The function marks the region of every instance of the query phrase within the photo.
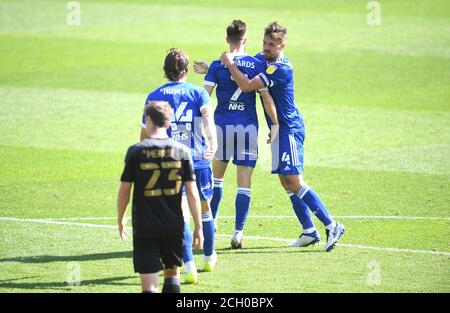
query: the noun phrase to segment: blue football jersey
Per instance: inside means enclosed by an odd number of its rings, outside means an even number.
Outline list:
[[[169,82],[149,94],[146,101],[146,104],[152,101],[167,101],[172,106],[172,116],[171,127],[168,131],[169,136],[191,148],[195,169],[200,169],[210,167],[210,161],[204,159],[204,153],[206,149],[206,141],[203,135],[202,130],[203,123],[201,110],[210,105],[209,96],[205,89],[186,82]],[[142,118],[142,124],[145,128],[145,115]]]
[[[265,70],[258,75],[266,87],[269,87],[269,91],[275,103],[280,127],[280,135],[299,132],[304,132],[304,128],[303,119],[294,101],[294,84],[293,69],[286,56],[272,63],[266,63],[267,67]],[[271,125],[270,117],[266,116],[269,126]]]
[[[256,97],[255,92],[243,93],[233,79],[227,67],[218,60],[214,60],[210,66],[207,74],[205,77],[205,85],[213,86],[217,86],[216,93],[218,103],[215,112],[215,117],[216,123],[223,125],[227,124],[236,125],[243,125],[258,124],[255,101]],[[239,70],[245,74],[250,79],[254,77],[265,70],[265,65],[254,57],[244,54],[234,56],[234,61]]]

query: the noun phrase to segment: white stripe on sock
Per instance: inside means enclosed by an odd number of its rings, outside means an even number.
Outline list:
[[[204,212],[206,213],[202,213],[202,222],[206,222],[214,220],[213,219],[211,212]]]
[[[297,194],[297,195],[301,200],[307,192],[312,188],[307,185],[306,185],[302,187]]]
[[[223,181],[225,180],[221,179],[215,179],[217,178],[213,179],[213,186],[216,187],[223,187]]]
[[[239,187],[237,193],[237,194],[248,195],[246,196],[251,197],[251,189],[247,188]]]
[[[314,227],[310,227],[312,228],[304,229],[303,232],[305,234],[310,234],[314,232],[315,230],[316,232],[316,228]]]

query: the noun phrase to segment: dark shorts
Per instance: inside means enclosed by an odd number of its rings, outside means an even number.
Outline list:
[[[133,238],[133,257],[134,269],[136,273],[146,274],[159,272],[161,270],[171,268],[175,266],[182,267],[182,257],[184,241],[182,232],[180,235],[171,237],[143,239],[139,238]]]

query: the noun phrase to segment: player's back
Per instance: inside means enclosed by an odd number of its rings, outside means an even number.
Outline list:
[[[207,75],[205,77],[205,84],[213,86],[217,85],[216,94],[218,102],[215,114],[216,119],[226,120],[230,124],[241,124],[246,125],[253,124],[258,125],[255,101],[256,97],[254,92],[245,93],[241,90],[233,79],[227,67],[218,60],[214,60],[211,65]],[[252,56],[244,54],[234,56],[234,61],[239,70],[244,73],[247,77],[251,79],[264,69],[264,65],[259,60]]]
[[[201,111],[205,106],[210,105],[209,101],[209,97],[206,91],[202,88],[186,82],[169,82],[160,87],[148,95],[146,103],[153,101],[166,101],[171,105],[172,113],[171,127],[168,131],[169,136],[191,148],[195,168],[209,168],[210,162],[203,159],[206,148],[206,141],[202,133],[203,120]]]
[[[195,179],[193,171],[189,148],[182,144],[170,138],[162,139],[154,139],[150,138],[130,147],[127,152],[124,175],[130,176],[134,184],[132,214],[134,235],[141,238],[167,237],[168,234],[176,235],[183,231],[184,224],[181,206],[181,187],[185,181]]]

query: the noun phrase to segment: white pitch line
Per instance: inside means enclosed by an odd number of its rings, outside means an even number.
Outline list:
[[[49,220],[37,219],[28,219],[5,217],[0,217],[0,221],[32,222],[59,225],[77,226],[98,228],[102,228],[117,229],[117,226],[110,225],[94,224],[81,223],[65,222]],[[337,244],[340,246],[359,249],[365,249],[382,251],[401,252],[421,254],[430,254],[439,255],[450,256],[450,252],[444,252],[425,250],[417,250],[396,248],[382,247],[366,246],[362,245],[344,244]],[[245,236],[246,239],[263,240],[275,241],[280,242],[292,242],[292,239],[255,236]],[[217,237],[231,238],[231,235],[223,234],[216,234]]]
[[[338,243],[337,246],[342,246],[351,248],[362,249],[366,249],[382,251],[404,252],[413,253],[424,254],[428,254],[443,255],[450,256],[450,252],[443,252],[424,250],[419,250],[405,249],[397,248],[379,247],[360,245],[346,244]],[[278,238],[267,237],[255,236],[244,236],[245,239],[266,240],[282,242],[290,243],[294,241],[292,239]],[[215,235],[219,237],[232,238],[232,235],[220,234]],[[321,241],[319,244],[324,245]]]
[[[402,220],[400,219],[413,220],[450,220],[450,218],[448,217],[429,217],[407,216],[378,216],[362,215],[358,215],[356,216],[333,216],[333,218],[340,219],[338,218],[345,219],[397,219]],[[278,216],[258,215],[254,215],[252,216],[248,216],[248,218],[274,219],[294,219],[297,217],[293,216]],[[226,219],[235,218],[235,216],[223,216],[219,215],[217,219],[224,218]]]
[[[118,218],[116,217],[71,217],[69,218],[40,218],[40,220],[57,221],[63,221],[68,220],[66,221],[75,220],[115,220]]]
[[[110,225],[106,225],[86,223],[78,223],[70,222],[56,221],[41,219],[28,219],[16,218],[4,217],[0,217],[0,221],[7,221],[28,222],[41,223],[50,224],[63,225],[74,226],[78,226],[96,228],[112,228],[116,229],[118,227],[116,226]]]
[[[450,220],[450,217],[437,217],[415,216],[382,216],[360,215],[356,215],[352,216],[333,216],[334,218],[339,219],[381,219],[404,220]],[[118,217],[69,217],[67,218],[40,218],[39,220],[61,221],[80,220],[116,220]],[[272,219],[295,219],[295,216],[287,216],[279,215],[281,216],[263,215],[251,215],[247,218]],[[236,216],[223,216],[219,215],[217,219],[234,219]]]

